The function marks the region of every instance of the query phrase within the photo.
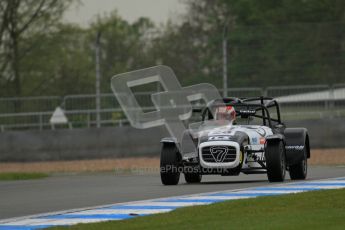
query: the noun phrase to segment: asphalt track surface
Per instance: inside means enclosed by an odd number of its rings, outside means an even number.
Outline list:
[[[40,180],[0,182],[0,219],[57,211],[124,202],[189,194],[245,188],[269,185],[266,175],[243,175],[232,177],[210,176],[204,176],[202,184],[186,185],[182,175],[179,186],[165,186],[161,185],[159,174],[149,175],[115,175],[115,173],[101,173],[103,174],[81,175],[65,175],[55,176]],[[329,167],[315,166],[309,168],[308,180],[312,180],[340,177],[345,177],[345,167]]]

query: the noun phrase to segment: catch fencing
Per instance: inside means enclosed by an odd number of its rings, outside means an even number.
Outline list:
[[[115,97],[112,93],[100,94],[101,103],[101,107],[100,111],[96,111],[96,95],[68,95],[63,97],[57,96],[24,97],[10,98],[0,98],[0,128],[1,132],[12,130],[36,129],[40,130],[58,128],[89,128],[97,126],[96,117],[96,113],[100,113],[100,126],[104,127],[113,126],[123,126],[129,124],[124,114]],[[282,117],[286,120],[290,120],[336,118],[345,118],[345,84],[339,84],[335,85],[316,85],[284,86],[261,88],[257,87],[241,88],[228,88],[228,96],[243,98],[248,97],[265,96],[277,98],[281,105]],[[135,96],[144,111],[152,111],[155,109],[151,101],[150,96],[153,92],[134,92]],[[68,124],[55,127],[51,125],[49,121],[53,113],[58,106],[63,109],[68,120]]]

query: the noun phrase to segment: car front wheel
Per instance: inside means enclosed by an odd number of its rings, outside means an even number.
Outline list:
[[[179,164],[179,154],[178,150],[176,146],[172,144],[166,145],[165,143],[162,148],[161,154],[160,165],[160,172],[161,180],[162,184],[167,185],[177,185],[179,181],[180,177]]]
[[[280,182],[284,181],[286,172],[286,163],[285,150],[283,141],[276,141],[274,142],[268,142],[266,145],[265,152],[266,164],[268,180],[271,182]]]

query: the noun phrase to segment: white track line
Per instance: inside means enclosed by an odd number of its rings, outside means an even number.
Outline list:
[[[83,215],[93,215],[104,214],[108,215],[113,214],[153,214],[165,212],[168,212],[174,209],[97,209],[95,210],[89,210],[77,212],[74,214]],[[68,215],[70,214],[65,214]]]
[[[91,223],[112,220],[118,220],[132,218],[137,215],[145,215],[159,213],[168,212],[176,208],[199,205],[203,205],[225,200],[230,200],[252,198],[260,196],[276,195],[305,192],[312,190],[330,189],[345,188],[345,182],[343,177],[341,178],[334,178],[310,181],[302,181],[289,183],[275,184],[264,186],[239,189],[213,192],[163,198],[114,204],[80,209],[61,211],[63,212],[48,213],[30,216],[9,219],[0,221],[0,229],[6,229],[6,226],[11,226],[12,229],[18,228],[33,227],[64,225],[69,225],[81,223]]]

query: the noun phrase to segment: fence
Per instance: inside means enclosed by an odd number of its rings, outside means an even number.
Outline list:
[[[71,128],[96,127],[96,95],[68,95],[63,97],[51,96],[16,98],[0,98],[0,130],[3,132],[7,130],[39,129],[40,130],[53,128],[49,121],[56,107],[59,106],[63,108],[68,119],[69,123],[60,127]],[[285,86],[261,88],[256,87],[248,88],[228,88],[228,95],[236,97],[253,97],[262,95],[277,98],[280,102],[283,119],[293,120],[304,119],[324,118],[345,117],[345,84],[331,85],[333,86],[323,85],[299,86]],[[128,122],[122,110],[113,94],[101,94],[101,108],[100,113],[101,121],[101,126],[119,126],[128,125]],[[154,108],[149,96],[154,92],[136,92],[135,96],[144,111],[152,111]]]

